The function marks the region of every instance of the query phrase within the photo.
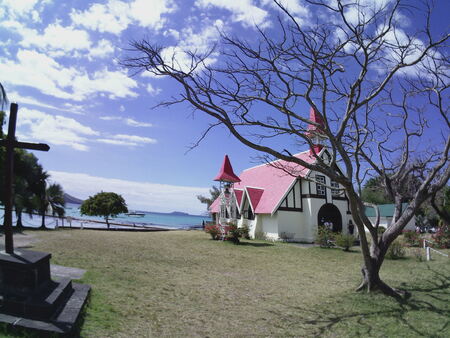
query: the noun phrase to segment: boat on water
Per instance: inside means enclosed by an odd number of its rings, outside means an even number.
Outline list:
[[[142,212],[138,212],[132,211],[128,213],[126,213],[127,216],[132,217],[144,217],[145,215],[146,214]]]

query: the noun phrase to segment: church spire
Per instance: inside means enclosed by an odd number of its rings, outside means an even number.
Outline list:
[[[324,121],[322,115],[312,107],[310,109],[310,115],[309,119],[314,123],[308,124],[308,130],[307,134],[311,141],[313,145],[310,150],[310,154],[318,154],[322,150],[324,146],[323,142],[326,138],[325,131],[324,133],[325,127]]]
[[[234,173],[228,155],[225,155],[222,165],[222,166],[218,174],[214,179],[214,181],[218,181],[231,183],[240,182],[241,180]]]

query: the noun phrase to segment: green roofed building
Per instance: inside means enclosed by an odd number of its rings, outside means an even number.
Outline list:
[[[394,212],[395,204],[384,204],[382,205],[378,205],[380,216],[380,222],[379,226],[386,228],[391,224]],[[370,222],[375,223],[376,219],[376,213],[374,207],[366,207],[365,214],[372,221]],[[413,217],[408,223],[404,230],[415,230],[415,217]],[[407,203],[403,203],[402,207],[403,211],[407,206]]]

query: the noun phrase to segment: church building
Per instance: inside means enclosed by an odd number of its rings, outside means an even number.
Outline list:
[[[280,160],[246,169],[238,176],[234,174],[229,158],[226,154],[222,166],[215,180],[221,183],[221,194],[211,205],[210,210],[216,223],[224,225],[228,222],[235,222],[239,227],[247,225],[252,238],[263,232],[267,239],[306,242],[314,242],[319,225],[327,226],[335,232],[353,233],[354,229],[352,217],[349,207],[349,201],[340,185],[321,173],[312,171],[299,165]],[[313,141],[315,153],[327,162],[331,158],[331,154],[322,144],[320,139]],[[317,160],[311,149],[294,155],[307,163],[313,163]],[[310,120],[319,125],[323,123],[319,114],[311,109]],[[321,128],[311,125],[309,131],[311,135],[318,135],[317,130]],[[282,167],[291,169],[289,175]]]

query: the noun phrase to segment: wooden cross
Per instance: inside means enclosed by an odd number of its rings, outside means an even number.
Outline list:
[[[4,223],[5,248],[6,254],[14,254],[12,223],[12,212],[14,197],[14,191],[13,187],[14,177],[14,148],[29,149],[34,150],[47,151],[51,148],[46,144],[41,144],[20,142],[15,139],[15,135],[17,116],[18,106],[15,102],[10,105],[10,112],[8,128],[8,133],[6,139],[0,140],[0,146],[4,146],[6,148],[5,167],[5,188],[4,186],[5,196]]]

